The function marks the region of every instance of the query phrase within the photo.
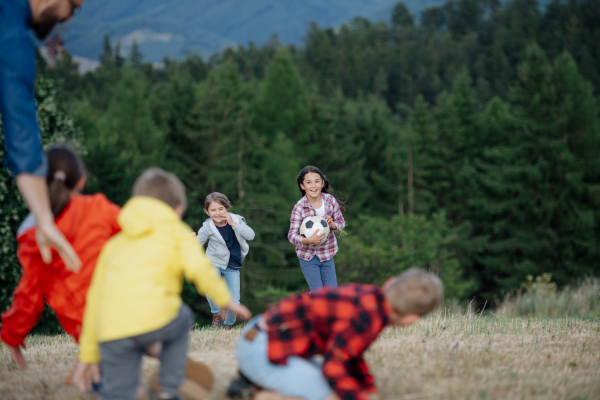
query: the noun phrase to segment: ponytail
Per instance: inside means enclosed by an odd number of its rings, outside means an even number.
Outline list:
[[[55,145],[46,151],[46,155],[48,160],[48,169],[47,182],[48,186],[51,210],[56,219],[69,203],[71,196],[71,192],[76,186],[79,181],[84,175],[83,163],[79,155],[69,146],[63,144],[59,145]]]

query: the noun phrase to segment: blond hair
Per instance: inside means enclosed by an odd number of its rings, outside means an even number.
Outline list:
[[[180,205],[187,208],[186,188],[179,178],[175,175],[157,167],[152,167],[144,171],[137,179],[134,184],[132,191],[132,196],[145,196],[154,198],[162,201],[173,208]]]
[[[213,192],[208,195],[205,200],[204,204],[204,208],[207,212],[210,204],[210,203],[215,202],[222,205],[223,206],[227,209],[230,209],[232,206],[227,196],[221,193],[217,192]]]
[[[386,297],[391,304],[392,308],[404,315],[413,314],[424,316],[432,311],[438,306],[442,299],[443,295],[443,284],[437,276],[430,272],[419,269],[410,269],[396,277],[392,284],[386,289]]]

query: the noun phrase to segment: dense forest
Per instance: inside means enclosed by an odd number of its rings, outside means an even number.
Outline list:
[[[217,190],[229,196],[235,208],[257,233],[242,271],[242,299],[256,311],[289,292],[307,289],[292,245],[286,239],[291,209],[300,196],[295,180],[303,165],[316,165],[326,174],[335,192],[349,207],[344,213],[347,225],[335,260],[339,282],[379,282],[412,266],[439,271],[449,297],[492,304],[533,276],[549,273],[559,286],[595,273],[600,255],[600,96],[600,0],[555,0],[542,10],[535,0],[449,0],[444,6],[428,8],[417,19],[399,2],[387,22],[374,23],[358,17],[336,29],[309,25],[302,46],[282,46],[275,35],[264,47],[251,44],[226,50],[207,59],[192,53],[182,60],[165,59],[160,67],[144,61],[137,45],[126,56],[105,36],[100,68],[81,76],[67,52],[51,67],[40,58],[36,93],[45,143],[68,139],[82,151],[89,174],[87,192],[102,192],[121,206],[128,199],[134,179],[148,166],[158,165],[178,174],[187,186],[190,204],[184,219],[196,230],[206,218],[202,205],[206,194]],[[5,310],[20,272],[15,256],[14,232],[26,212],[5,172],[0,178],[2,257],[0,264],[0,307]],[[183,293],[201,321],[210,309],[188,285]]]

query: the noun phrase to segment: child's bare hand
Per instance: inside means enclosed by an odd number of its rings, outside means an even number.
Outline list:
[[[309,237],[304,239],[304,243],[314,245],[318,245],[325,236],[325,233],[319,234],[319,230],[317,230]]]
[[[224,216],[226,219],[229,225],[233,228],[235,228],[236,224],[233,220],[231,214],[228,212],[226,212],[226,214]]]
[[[87,393],[91,392],[93,387],[91,382],[98,384],[100,383],[100,370],[98,364],[85,364],[80,362],[77,366],[73,379],[74,384],[77,386],[82,393]]]
[[[246,306],[242,304],[238,304],[233,301],[232,301],[228,304],[227,308],[232,312],[236,314],[238,318],[245,320],[247,320],[251,318],[252,317],[252,313],[250,311]]]
[[[329,216],[325,216],[324,218],[325,220],[328,224],[331,230],[337,230],[338,226],[336,222]]]

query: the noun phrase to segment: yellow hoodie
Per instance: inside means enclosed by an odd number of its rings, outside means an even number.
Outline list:
[[[98,363],[100,359],[98,343],[149,333],[166,325],[176,317],[182,304],[180,296],[184,277],[195,285],[199,293],[208,295],[220,306],[226,306],[232,299],[226,285],[205,256],[190,227],[183,223],[173,209],[163,202],[153,198],[137,196],[127,202],[117,218],[122,231],[107,242],[100,254],[87,295],[80,344],[80,361],[87,364]]]

